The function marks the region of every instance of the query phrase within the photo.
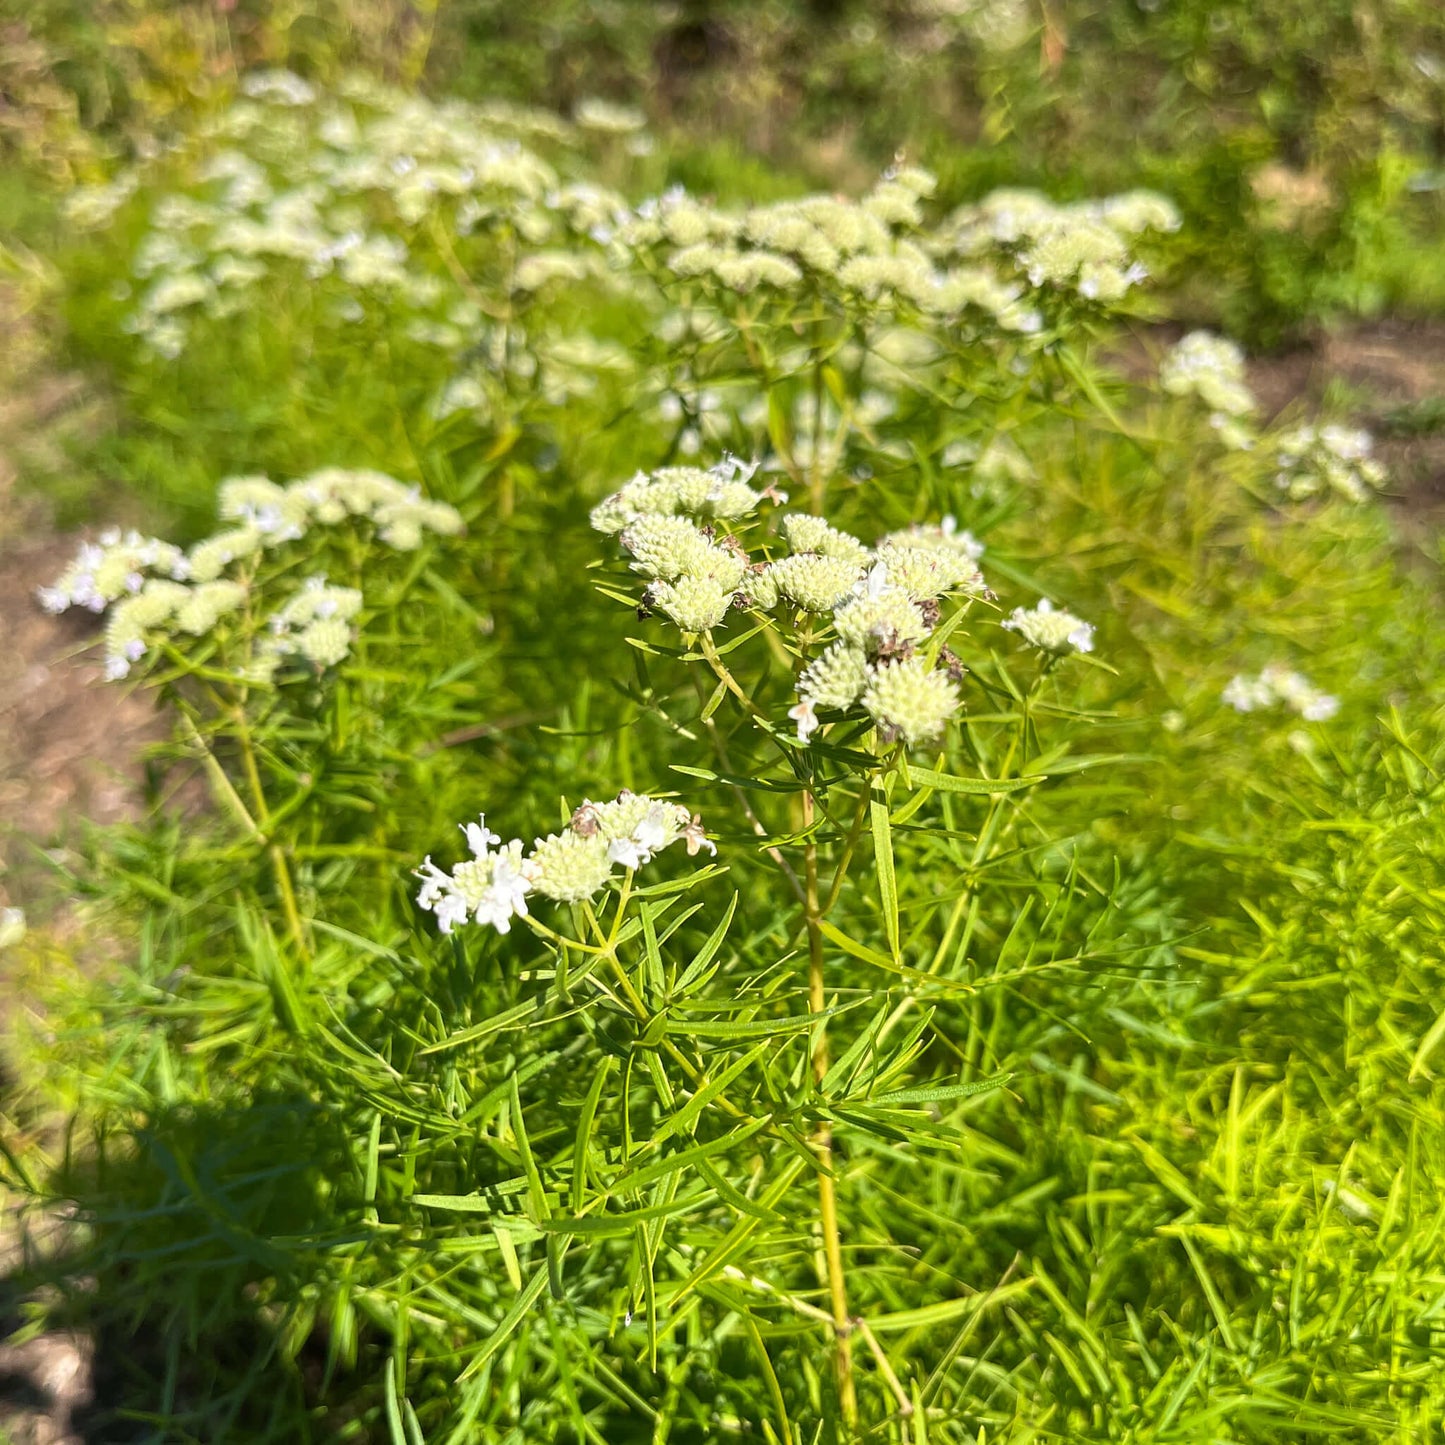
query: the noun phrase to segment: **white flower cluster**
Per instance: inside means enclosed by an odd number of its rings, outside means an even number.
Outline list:
[[[351,623],[362,607],[363,597],[358,589],[331,586],[323,575],[314,575],[268,618],[266,634],[257,646],[247,675],[255,680],[270,680],[288,656],[299,656],[319,670],[335,666],[348,655],[352,639]]]
[[[754,558],[732,532],[719,532],[717,524],[747,518],[765,497],[738,481],[736,460],[707,472],[681,467],[638,476],[593,510],[597,530],[617,534],[634,570],[649,578],[643,606],[663,613],[687,634],[704,634],[721,625],[733,609],[827,615],[827,624],[809,623],[821,650],[804,665],[798,679],[799,703],[789,713],[802,744],[822,725],[817,710],[842,712],[859,705],[887,738],[914,744],[936,738],[960,704],[957,661],[929,646],[945,597],[978,595],[986,589],[977,565],[981,546],[949,517],[938,526],[917,526],[889,534],[872,547],[812,514],[785,514],[779,522],[784,555]]]
[[[54,585],[39,589],[38,600],[53,615],[78,606],[97,613],[109,610],[106,628],[106,676],[124,678],[158,640],[210,634],[222,620],[245,609],[251,597],[250,569],[266,552],[302,537],[311,529],[357,518],[370,522],[379,541],[398,550],[415,550],[426,531],[449,535],[461,530],[462,519],[452,506],[424,499],[418,491],[378,472],[327,468],[283,486],[260,476],[230,478],[219,486],[219,511],[229,525],[185,551],[168,542],[114,529],[83,545]],[[351,638],[349,623],[361,607],[361,595],[353,589],[327,587],[324,578],[313,578],[271,617],[267,636],[257,649],[246,675],[258,679],[271,678],[284,658],[295,654],[321,669],[334,665],[348,654]],[[244,569],[240,578],[222,576],[232,566]]]
[[[1383,465],[1373,455],[1373,441],[1368,431],[1331,424],[1322,426],[1302,425],[1278,437],[1275,446],[1275,482],[1281,493],[1296,501],[1330,490],[1352,501],[1363,501],[1388,478]]]
[[[986,589],[976,564],[983,548],[949,516],[936,526],[917,526],[884,536],[872,549],[816,517],[789,515],[781,523],[792,553],[770,564],[764,574],[781,599],[807,611],[831,611],[833,641],[807,664],[798,678],[799,703],[788,712],[804,745],[822,724],[817,710],[843,712],[857,705],[873,720],[882,738],[912,745],[936,739],[960,706],[959,680],[963,669],[951,655],[928,645],[941,616],[941,600],[952,595],[977,595]]]
[[[1254,676],[1236,674],[1222,692],[1222,701],[1240,713],[1264,710],[1283,705],[1309,721],[1324,721],[1335,715],[1340,705],[1337,698],[1318,689],[1301,674],[1273,663]]]
[[[37,597],[42,607],[53,616],[76,606],[99,613],[117,599],[140,592],[148,574],[162,574],[177,578],[189,577],[189,561],[180,547],[133,531],[123,533],[118,529],[108,529],[94,542],[83,542],[76,556],[52,586],[38,588]]]
[[[1181,221],[1171,202],[1152,192],[1136,191],[1096,201],[1059,206],[1038,191],[1005,188],[955,212],[936,240],[939,253],[965,258],[991,254],[1007,258],[1034,291],[1048,290],[1103,304],[1117,303],[1134,286],[1148,277],[1147,269],[1131,255],[1131,244],[1141,233],[1176,231]]]
[[[19,907],[8,906],[0,908],[0,950],[15,946],[24,940],[27,932],[27,924],[25,912]]]
[[[924,218],[936,179],[921,168],[897,164],[858,201],[824,194],[739,210],[723,210],[675,188],[632,209],[618,193],[585,178],[579,147],[591,136],[626,137],[629,150],[641,148],[638,114],[602,101],[583,101],[572,125],[541,113],[426,99],[355,80],[327,93],[286,72],[264,71],[245,77],[242,97],[166,160],[190,180],[155,203],[133,266],[133,302],[125,325],[154,352],[173,359],[183,352],[197,316],[231,316],[254,305],[257,286],[274,277],[304,278],[315,290],[317,324],[349,324],[376,312],[399,316],[410,339],[461,356],[478,352],[488,330],[486,294],[504,294],[545,318],[535,299],[589,283],[634,296],[643,278],[670,280],[691,314],[709,306],[730,315],[740,294],[826,300],[830,308],[904,320],[927,332],[961,325],[983,336],[1030,336],[1043,329],[1042,289],[1113,303],[1143,275],[1128,246],[1139,233],[1178,224],[1169,203],[1142,191],[1085,205],[1056,206],[1032,192],[1001,192],[937,227]],[[85,224],[104,224],[138,186],[135,172],[76,196],[71,209]],[[438,415],[485,408],[485,392],[468,378],[437,401]],[[569,393],[544,366],[533,389],[560,405]],[[538,355],[542,325],[526,349]]]
[[[601,803],[584,801],[561,832],[536,839],[529,853],[519,838],[506,843],[486,827],[485,816],[463,828],[472,856],[445,873],[427,857],[415,874],[423,881],[416,900],[421,908],[433,912],[443,934],[471,920],[507,934],[513,917],[528,917],[527,897],[534,893],[559,902],[581,903],[598,894],[619,866],[633,871],[649,864],[654,856],[678,841],[684,841],[690,858],[704,849],[715,856],[717,846],[706,837],[700,818],[679,805],[624,790],[613,800]]]
[[[955,320],[969,313],[1005,331],[1033,333],[1043,324],[1036,311],[1022,303],[1023,285],[1004,279],[986,265],[940,266],[934,237],[925,229],[922,202],[936,187],[935,177],[917,167],[894,167],[859,201],[819,195],[736,211],[719,210],[676,188],[641,205],[616,237],[623,252],[660,254],[664,268],[674,279],[724,293],[781,292],[822,294],[881,311],[917,313],[934,322]]]
[[[615,535],[644,517],[698,516],[720,520],[736,520],[750,515],[766,495],[748,485],[757,471],[757,463],[746,463],[728,455],[709,470],[690,466],[662,468],[650,474],[640,472],[592,510],[590,518],[593,529]]]
[[[284,71],[262,71],[243,78],[243,97],[199,135],[199,152],[191,157],[194,193],[169,193],[156,204],[133,266],[138,299],[125,325],[157,352],[173,359],[185,348],[191,316],[227,316],[245,308],[257,283],[279,270],[299,271],[313,282],[334,277],[333,315],[355,321],[374,303],[416,312],[412,330],[421,338],[463,347],[483,318],[475,300],[460,288],[427,225],[438,221],[451,241],[504,225],[541,254],[522,253],[510,284],[522,292],[605,272],[600,251],[585,255],[588,235],[608,238],[628,210],[620,198],[598,186],[569,181],[522,139],[570,145],[577,133],[554,117],[455,101],[439,102],[356,81],[333,96]],[[108,186],[75,193],[70,212],[82,224],[104,225],[138,186],[130,172]],[[583,248],[565,256],[548,243],[579,243]]]
[[[1247,450],[1254,442],[1245,420],[1255,409],[1256,401],[1247,384],[1244,357],[1239,347],[1227,339],[1203,330],[1196,330],[1185,335],[1164,358],[1159,370],[1159,382],[1164,391],[1177,396],[1196,396],[1211,411],[1211,422],[1227,446],[1237,450]]]
[[[641,112],[633,108],[616,104],[593,96],[579,101],[574,111],[574,121],[580,128],[602,134],[628,136],[643,131],[646,125],[646,118]]]
[[[1023,641],[1041,651],[1058,656],[1092,652],[1094,645],[1094,626],[1065,610],[1056,610],[1049,599],[1044,598],[1033,609],[1017,608],[1000,626],[1018,634]]]

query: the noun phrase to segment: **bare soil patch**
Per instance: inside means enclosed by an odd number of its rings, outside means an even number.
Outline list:
[[[99,634],[99,620],[89,616],[50,617],[37,606],[34,589],[53,580],[73,554],[79,538],[54,533],[43,505],[17,491],[22,455],[49,446],[48,433],[84,420],[89,399],[81,379],[49,370],[36,326],[13,289],[0,287],[0,334],[6,335],[6,354],[0,358],[0,903],[25,904],[37,863],[36,847],[61,846],[81,822],[106,823],[139,816],[143,806],[143,749],[162,734],[161,724],[148,700],[102,684],[102,672],[88,646]]]

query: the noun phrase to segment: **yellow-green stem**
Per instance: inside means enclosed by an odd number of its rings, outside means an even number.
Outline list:
[[[850,1427],[856,1422],[857,1410],[852,1367],[852,1322],[848,1307],[837,1205],[831,1125],[821,1122],[812,1141],[821,1167],[817,1173],[825,1281],[829,1292],[836,1346],[835,1360],[839,1400],[845,1423]],[[816,843],[810,841],[805,848],[805,914],[809,952],[809,994],[810,1012],[823,1014],[826,1005]],[[826,1023],[819,1023],[812,1062],[815,1079],[821,1083],[830,1065]],[[803,821],[805,830],[813,825],[815,806],[811,790],[803,793]]]
[[[293,942],[303,958],[310,958],[311,952],[301,918],[286,856],[280,844],[272,841],[267,849],[283,910]],[[243,767],[252,796],[256,824],[263,835],[269,834],[270,818],[243,704],[238,705],[235,714]]]
[[[700,635],[699,644],[704,657],[724,687],[733,694],[753,718],[768,726],[769,721],[750,696],[737,681],[717,651],[709,631]]]
[[[726,742],[718,729],[715,717],[709,716],[703,721],[724,772],[733,773],[734,769]],[[770,858],[780,869],[800,902],[804,897],[802,885],[795,872],[778,847],[765,842],[765,850]],[[729,785],[740,808],[756,835],[766,841],[768,835],[767,830],[750,804],[743,789],[735,782]],[[701,674],[694,670],[692,674],[701,705],[705,708],[708,698]]]

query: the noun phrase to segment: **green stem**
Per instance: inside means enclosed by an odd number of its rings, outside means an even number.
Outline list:
[[[859,798],[851,824],[844,839],[843,848],[837,864],[827,898],[822,907],[821,913],[825,917],[836,904],[868,813],[873,774],[869,772],[861,776]]]
[[[856,1425],[857,1407],[853,1377],[851,1335],[853,1327],[848,1305],[837,1206],[831,1124],[821,1121],[811,1143],[819,1159],[818,1182],[820,1222],[823,1238],[823,1273],[830,1300],[835,1341],[835,1371],[840,1404],[847,1427]],[[812,840],[805,845],[805,915],[809,953],[809,1011],[819,1016],[826,1011],[826,993],[823,968],[822,910],[819,903],[817,846]],[[812,1061],[815,1081],[821,1084],[831,1062],[825,1022],[819,1022]],[[813,825],[815,806],[812,790],[803,792],[803,824],[805,831]]]
[[[302,957],[309,960],[312,954],[299,910],[288,861],[284,849],[273,839],[267,851],[292,940]],[[261,834],[269,834],[270,818],[244,706],[238,703],[234,715],[243,768],[253,800],[253,808],[256,824]]]
[[[756,835],[765,840],[765,850],[787,879],[800,903],[804,901],[803,886],[795,871],[777,846],[767,842],[768,832],[749,802],[742,788],[734,783],[729,785],[740,808]],[[704,721],[719,763],[726,773],[735,773],[726,742],[717,726],[716,718],[710,715]],[[705,707],[707,699],[705,686],[700,673],[694,670],[692,674],[700,704]]]
[[[719,680],[738,700],[749,714],[771,732],[771,722],[737,681],[717,651],[710,633],[705,632],[699,635],[699,645],[703,655]]]

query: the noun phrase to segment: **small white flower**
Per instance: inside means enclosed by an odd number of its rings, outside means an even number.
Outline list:
[[[798,743],[805,745],[809,744],[812,734],[818,730],[820,723],[816,715],[815,704],[811,698],[805,697],[788,712],[787,716],[796,723]]]
[[[1258,679],[1237,675],[1228,682],[1221,695],[1222,701],[1228,706],[1241,713],[1246,713],[1272,705],[1274,698],[1272,690]]]
[[[478,822],[461,825],[468,844],[475,857],[482,858],[487,856],[490,845],[502,843],[501,836],[487,828],[484,814],[479,814]]]
[[[509,931],[511,917],[528,917],[526,898],[530,885],[522,872],[517,859],[509,854],[503,853],[496,856],[491,885],[484,892],[476,907],[474,916],[477,922],[490,925],[503,935]]]
[[[0,907],[0,949],[15,946],[23,940],[27,931],[26,918],[23,909],[16,907]]]
[[[468,917],[468,909],[467,902],[461,894],[448,893],[437,900],[434,911],[440,931],[444,934],[450,934],[454,927],[467,921]],[[500,931],[505,932],[510,926],[509,921]]]
[[[667,846],[677,834],[669,835],[660,805],[655,805],[627,837],[615,839],[608,846],[608,858],[633,871],[652,861],[654,854]]]
[[[699,815],[694,814],[683,830],[682,836],[686,844],[688,857],[695,857],[701,849],[707,849],[711,856],[717,856],[717,845],[706,837],[703,824]]]
[[[1276,664],[1269,664],[1256,676],[1238,675],[1231,679],[1222,692],[1221,701],[1241,714],[1283,705],[1307,721],[1322,722],[1334,716],[1340,707],[1339,699],[1318,689],[1303,674]]]
[[[1042,599],[1034,609],[1016,608],[1009,618],[1001,624],[1003,628],[1017,632],[1023,640],[1040,650],[1060,655],[1092,652],[1094,645],[1094,626],[1063,610],[1056,610],[1049,599]]]
[[[446,935],[469,918],[507,934],[514,916],[527,917],[526,897],[532,885],[523,873],[522,843],[515,839],[493,853],[489,845],[501,840],[486,829],[483,817],[477,824],[462,825],[474,857],[457,865],[450,873],[443,872],[428,856],[416,873],[422,882],[417,894],[418,906],[435,914],[440,931]]]

